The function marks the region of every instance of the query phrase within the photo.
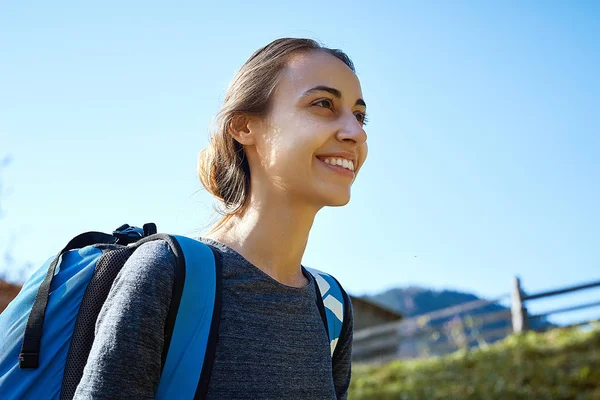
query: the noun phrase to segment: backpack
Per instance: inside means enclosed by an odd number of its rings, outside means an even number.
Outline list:
[[[172,298],[166,321],[161,375],[156,394],[156,399],[188,398],[201,399],[206,395],[216,347],[220,314],[221,264],[219,253],[200,241],[182,236],[158,234],[154,224],[145,224],[142,229],[125,224],[110,234],[98,232],[86,232],[75,237],[57,255],[46,262],[25,282],[19,294],[0,315],[0,399],[72,399],[81,378],[94,338],[95,322],[115,278],[127,260],[140,245],[149,241],[162,240],[168,243],[177,260]],[[330,341],[332,358],[343,327],[347,295],[333,277],[320,271],[307,268],[317,282],[316,300]]]

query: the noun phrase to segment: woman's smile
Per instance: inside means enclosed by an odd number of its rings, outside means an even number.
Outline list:
[[[318,162],[330,171],[334,172],[342,176],[353,179],[355,178],[355,171],[354,173],[355,166],[353,161],[345,158],[339,157],[331,157],[321,158],[317,157]]]

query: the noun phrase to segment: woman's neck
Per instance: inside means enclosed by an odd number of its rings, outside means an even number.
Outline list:
[[[284,202],[252,202],[242,216],[231,217],[225,224],[207,235],[206,237],[228,245],[257,267],[279,282],[285,285],[299,287],[305,286],[308,282],[307,278],[302,274],[301,262],[307,243],[310,230],[317,210],[311,210],[307,207],[301,207]]]

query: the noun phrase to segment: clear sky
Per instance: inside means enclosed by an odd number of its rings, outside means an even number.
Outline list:
[[[3,2],[0,6],[0,156],[11,155],[12,163],[0,172],[7,193],[1,204],[5,214],[0,221],[0,248],[11,248],[15,263],[0,259],[0,272],[28,263],[39,264],[60,249],[75,234],[89,230],[109,231],[125,222],[137,225],[154,220],[160,231],[198,236],[210,222],[212,205],[195,176],[196,154],[206,145],[209,126],[233,74],[253,51],[280,36],[307,36],[346,51],[355,63],[369,110],[369,157],[357,180],[349,206],[322,210],[314,226],[303,263],[333,273],[352,294],[373,293],[393,287],[410,285],[465,290],[490,298],[509,292],[513,275],[520,275],[526,290],[531,292],[600,278],[600,3],[593,1],[466,2],[452,1],[424,2],[310,2],[199,2],[104,1],[100,2]],[[600,290],[541,304],[540,310],[570,301],[600,298]]]

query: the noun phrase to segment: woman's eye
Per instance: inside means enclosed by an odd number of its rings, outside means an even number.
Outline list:
[[[327,99],[323,99],[313,103],[313,105],[325,108],[331,109],[333,108],[333,104],[331,100]]]
[[[362,125],[366,125],[367,121],[367,117],[365,113],[359,113],[355,114],[356,118]]]

